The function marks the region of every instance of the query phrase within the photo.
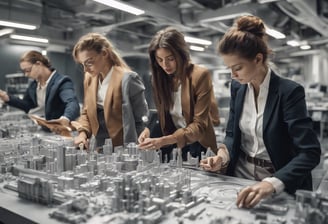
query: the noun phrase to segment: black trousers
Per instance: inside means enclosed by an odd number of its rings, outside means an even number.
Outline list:
[[[96,136],[96,147],[98,148],[102,148],[104,144],[106,138],[109,138],[109,136],[106,125],[104,116],[104,112],[103,108],[99,108],[98,106],[97,111],[97,115],[99,126],[99,128]]]
[[[206,148],[202,146],[199,142],[194,142],[194,143],[187,145],[186,146],[182,148],[182,157],[183,161],[186,161],[188,152],[190,152],[191,156],[197,158],[201,159],[201,154],[202,152],[206,152]],[[178,146],[174,144],[164,147],[160,148],[162,155],[162,162],[169,162],[172,158],[172,150]],[[150,132],[150,137],[152,138],[156,138],[164,136],[161,130],[161,128],[159,122],[156,122],[156,123],[152,125]]]

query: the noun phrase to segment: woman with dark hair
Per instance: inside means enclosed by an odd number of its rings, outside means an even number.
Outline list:
[[[271,52],[268,46],[264,23],[260,18],[253,16],[243,16],[236,20],[235,24],[221,39],[218,46],[218,51],[227,67],[231,70],[232,81],[231,86],[231,94],[229,118],[226,130],[226,136],[224,142],[219,148],[217,155],[201,161],[201,165],[205,170],[216,171],[225,169],[228,175],[261,181],[245,188],[237,195],[237,206],[249,208],[254,206],[262,199],[284,191],[294,194],[297,189],[312,190],[311,170],[320,162],[321,148],[316,135],[312,128],[313,124],[306,107],[304,87],[295,82],[281,77],[269,67],[268,58]]]
[[[9,105],[22,110],[29,114],[36,115],[43,117],[47,120],[51,120],[52,124],[60,124],[64,127],[69,127],[70,121],[75,120],[80,114],[80,109],[72,80],[67,76],[62,75],[52,68],[51,64],[48,58],[37,51],[30,51],[23,54],[20,60],[20,67],[23,73],[28,77],[34,80],[34,81],[30,83],[22,99],[12,95],[8,95],[5,91],[0,90],[0,98]],[[58,130],[53,130],[57,132]]]
[[[74,140],[76,145],[83,144],[88,149],[88,139],[94,134],[98,147],[102,147],[106,138],[111,138],[114,146],[123,146],[124,143],[137,142],[138,136],[145,126],[145,122],[148,115],[148,108],[144,93],[145,89],[141,79],[137,73],[133,72],[118,53],[110,41],[103,35],[96,33],[88,33],[80,38],[73,48],[73,55],[74,59],[83,66],[85,72],[84,83],[84,102],[81,116],[78,121],[78,125],[75,125],[79,134]]]
[[[139,137],[139,147],[142,149],[161,149],[163,158],[166,154],[170,154],[174,146],[175,147],[181,148],[183,159],[186,160],[188,151],[194,157],[199,157],[209,146],[215,153],[217,149],[216,140],[213,127],[213,123],[217,125],[219,124],[218,108],[215,99],[212,84],[211,74],[208,69],[192,63],[190,57],[189,48],[184,39],[184,35],[176,29],[169,27],[158,32],[153,38],[148,49],[152,74],[152,87],[160,125],[160,133],[153,133],[147,128],[143,131]]]

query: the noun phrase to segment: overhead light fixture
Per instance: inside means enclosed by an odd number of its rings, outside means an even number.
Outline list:
[[[311,55],[318,55],[320,54],[320,50],[309,50],[305,51],[299,51],[290,53],[289,56],[294,57],[304,56]]]
[[[202,23],[213,22],[227,20],[234,19],[238,17],[248,15],[253,15],[251,14],[246,12],[243,12],[239,13],[231,14],[220,16],[214,17],[206,19],[202,19],[200,22]]]
[[[133,46],[133,50],[138,50],[145,49],[149,47],[149,44],[144,44],[140,45],[137,45]]]
[[[186,42],[194,44],[207,45],[211,45],[212,43],[211,41],[198,38],[193,37],[185,36],[185,38],[184,38]]]
[[[191,50],[198,51],[203,51],[206,49],[203,47],[192,45],[190,47]]]
[[[0,20],[0,26],[3,26],[17,28],[30,30],[34,30],[38,27],[34,25],[20,23],[12,22],[8,21]]]
[[[275,38],[276,39],[282,39],[286,38],[286,35],[274,29],[273,29],[266,27],[266,33],[271,36]]]
[[[14,34],[10,35],[10,37],[11,39],[20,40],[30,41],[43,43],[47,43],[49,42],[48,39],[42,38],[33,37],[29,36],[17,35]]]
[[[287,40],[287,45],[294,47],[300,46],[300,42],[296,40],[289,40],[288,42]]]
[[[113,0],[92,0],[94,1],[108,6],[114,8],[130,13],[136,15],[140,15],[145,13],[145,11],[132,6],[126,4],[119,1]]]
[[[215,73],[220,74],[224,73],[231,74],[231,70],[229,69],[219,69],[215,70]]]
[[[274,2],[281,1],[279,0],[256,0],[259,2],[257,3],[264,4]]]
[[[62,45],[50,43],[50,44],[47,45],[46,51],[49,52],[56,52],[63,53],[67,52],[67,47],[66,45]]]
[[[303,45],[302,46],[301,44],[300,49],[304,50],[308,50],[311,49],[311,46],[307,44]]]
[[[13,33],[14,31],[14,29],[8,28],[4,29],[1,29],[0,32],[0,36],[2,36]]]

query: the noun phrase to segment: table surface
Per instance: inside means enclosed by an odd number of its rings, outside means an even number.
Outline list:
[[[178,217],[173,212],[167,213],[160,223],[169,224],[180,223],[182,219],[184,224],[193,223],[209,223],[214,219],[231,216],[243,223],[253,223],[256,219],[256,209],[238,209],[235,203],[238,191],[244,187],[255,183],[255,181],[215,174],[197,170],[191,170],[191,182],[190,187],[194,195],[207,197],[207,201],[193,207],[186,212],[182,218]],[[4,184],[2,182],[0,190],[0,207],[4,208],[16,214],[10,220],[18,220],[19,216],[23,217],[31,221],[26,223],[38,223],[57,224],[62,222],[49,217],[49,213],[55,211],[57,207],[51,207],[42,205],[19,198],[16,192],[3,188]],[[284,193],[278,197],[273,199],[269,199],[268,204],[280,206],[289,206],[288,212],[282,216],[277,216],[269,211],[265,211],[268,220],[275,220],[278,218],[286,219],[286,223],[292,223],[292,219],[294,215],[294,199],[289,195]],[[109,215],[96,215],[90,219],[87,223],[108,223],[108,220],[113,220],[109,223],[119,223],[120,217],[127,216],[127,213],[116,213]],[[16,222],[8,221],[9,214],[0,213],[0,220],[4,223],[18,223]],[[189,218],[183,218],[190,214],[197,214],[197,217],[193,219]],[[98,196],[103,197],[100,193]]]
[[[5,224],[14,223],[19,223],[18,220],[21,220],[21,218],[25,218],[24,223],[38,223],[42,224],[44,223],[51,224],[55,224],[62,223],[58,221],[49,217],[50,212],[56,209],[55,207],[50,207],[32,202],[18,197],[18,193],[4,188],[2,183],[1,185],[0,192],[0,209],[1,207],[0,214],[0,221]]]

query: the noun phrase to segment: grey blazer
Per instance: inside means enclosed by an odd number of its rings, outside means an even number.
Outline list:
[[[128,71],[120,67],[114,66],[113,71],[106,94],[106,97],[104,103],[104,116],[109,135],[113,142],[113,146],[119,146],[131,142],[136,142],[138,136],[143,129],[145,125],[143,121],[143,117],[148,116],[148,107],[144,93],[145,88],[140,77],[136,72]],[[99,126],[97,114],[97,97],[98,77],[86,73],[84,83],[84,103],[81,115],[78,121],[80,125],[77,131],[85,131],[90,138],[91,134],[96,136]]]
[[[148,106],[144,94],[145,88],[141,79],[139,75],[133,71],[129,73],[125,73],[122,80],[122,109],[123,131],[123,142],[126,143],[132,142],[136,142],[138,137],[140,133],[144,130],[145,126],[146,119],[148,120],[149,113]]]

